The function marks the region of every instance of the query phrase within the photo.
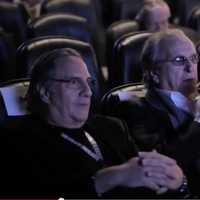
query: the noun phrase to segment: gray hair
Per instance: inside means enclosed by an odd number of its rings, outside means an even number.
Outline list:
[[[75,50],[70,48],[63,48],[59,49],[56,49],[45,53],[37,59],[33,65],[31,75],[31,79],[29,87],[27,94],[28,109],[32,112],[36,112],[43,110],[44,108],[45,103],[41,100],[40,95],[38,91],[38,86],[46,86],[50,87],[48,80],[48,78],[53,76],[54,73],[57,66],[56,65],[57,61],[62,58],[68,59],[70,57],[77,57],[83,59],[81,55]]]
[[[153,80],[151,79],[150,72],[155,72],[158,67],[159,67],[156,63],[156,61],[165,59],[166,53],[167,48],[170,48],[170,44],[173,44],[175,40],[176,41],[186,40],[191,41],[184,33],[184,32],[178,29],[170,29],[164,32],[158,32],[151,35],[147,40],[144,45],[141,55],[140,60],[142,65],[144,77],[144,80],[148,87],[151,86],[156,86]]]

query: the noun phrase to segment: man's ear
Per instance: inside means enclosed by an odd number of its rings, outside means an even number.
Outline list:
[[[156,71],[151,71],[150,74],[150,76],[154,83],[159,84],[160,83],[160,79],[158,73],[154,72]]]
[[[40,96],[40,98],[43,102],[48,104],[50,101],[50,97],[49,99],[50,94],[49,96],[49,91],[46,87],[39,85],[37,85],[37,90]]]

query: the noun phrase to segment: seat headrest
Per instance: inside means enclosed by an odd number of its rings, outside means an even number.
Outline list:
[[[27,90],[29,85],[29,81],[25,81],[27,82],[22,82],[6,85],[2,87],[0,87],[0,94],[2,98],[4,106],[3,104],[3,106],[7,114],[7,116],[23,116],[28,114],[28,112],[26,106],[26,102],[25,98]]]

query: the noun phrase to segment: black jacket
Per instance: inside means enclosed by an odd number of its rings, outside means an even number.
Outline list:
[[[145,98],[139,98],[135,101],[119,102],[119,99],[115,98],[111,99],[109,103],[107,103],[111,105],[109,113],[113,116],[118,117],[126,121],[131,135],[139,149],[145,151],[152,151],[150,150],[155,149],[160,153],[167,155],[175,159],[181,167],[185,172],[192,186],[193,190],[199,194],[200,166],[200,124],[194,121],[193,117],[184,113],[178,108],[169,100],[164,99],[156,90],[150,90]],[[170,115],[177,119],[181,114],[182,116],[178,118],[182,120],[181,121],[178,127],[174,128]]]
[[[137,151],[136,147],[128,133],[126,126],[119,120],[114,118],[97,116],[90,119],[81,130],[71,130],[52,126],[33,116],[29,116],[22,120],[14,130],[5,129],[1,131],[0,142],[0,153],[1,159],[0,174],[2,186],[0,192],[0,197],[46,197],[85,198],[97,198],[92,177],[98,170],[108,166],[117,165],[125,162],[129,159],[137,155]],[[82,133],[83,129],[94,137],[103,155],[104,162],[97,162],[75,145],[61,137],[61,133],[66,131],[79,142],[91,148],[90,145]],[[120,193],[124,197],[130,193],[134,195],[137,193],[122,188],[118,188],[108,193],[103,197],[120,197]]]

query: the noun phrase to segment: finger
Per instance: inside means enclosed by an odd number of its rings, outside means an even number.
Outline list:
[[[164,179],[168,178],[166,174],[164,173],[162,169],[158,168],[155,168],[157,169],[150,167],[145,168],[143,170],[145,175],[149,177],[155,177]]]
[[[160,189],[159,185],[158,185],[149,178],[148,178],[144,180],[146,181],[145,182],[144,186],[155,191],[156,192]]]
[[[148,173],[160,173],[167,177],[168,178],[173,180],[175,179],[179,179],[183,178],[183,173],[182,171],[177,165],[171,166],[161,163],[156,163],[158,162],[154,163],[152,160],[150,163],[151,164],[145,164],[145,162],[142,166],[144,171]]]
[[[169,157],[162,154],[160,154],[154,150],[155,151],[149,152],[139,152],[139,157],[144,158],[160,159],[161,160],[164,162],[168,163],[169,164],[176,164],[176,160],[173,159]]]
[[[174,180],[167,178],[160,178],[153,176],[151,176],[147,177],[151,179],[151,181],[152,181],[156,184],[162,187],[165,187],[169,189],[175,190],[180,187],[181,183],[181,182],[180,180],[172,179]]]
[[[166,173],[165,174],[168,178],[172,180],[177,179],[182,179],[183,177],[184,176],[182,171],[181,168],[179,168],[178,164],[177,166],[169,167],[165,167],[165,171],[162,173]]]
[[[162,194],[168,191],[168,188],[163,186],[159,188],[156,192],[158,195],[161,194]]]
[[[159,167],[164,169],[165,171],[168,167],[170,169],[174,166],[176,165],[171,165],[171,164],[169,165],[168,163],[161,161],[163,160],[157,159],[147,158],[145,159],[141,159],[140,164],[141,162],[141,166],[148,167],[148,166],[151,167],[149,166],[154,167]]]
[[[155,159],[159,159],[161,161],[166,163],[167,164],[171,165],[176,164],[176,161],[174,159],[170,158],[169,157],[158,153],[154,151],[152,152],[140,152],[138,153],[140,158],[143,159],[148,158]]]
[[[167,187],[168,189],[168,184],[170,183],[168,183],[166,178],[160,178],[153,176],[149,176],[145,178],[148,180],[151,180],[152,182],[160,187]]]
[[[145,181],[146,181],[146,187],[148,187],[155,191],[156,191],[157,194],[161,194],[165,192],[169,189],[168,187],[164,185],[166,183],[161,179],[151,177],[147,177]]]

